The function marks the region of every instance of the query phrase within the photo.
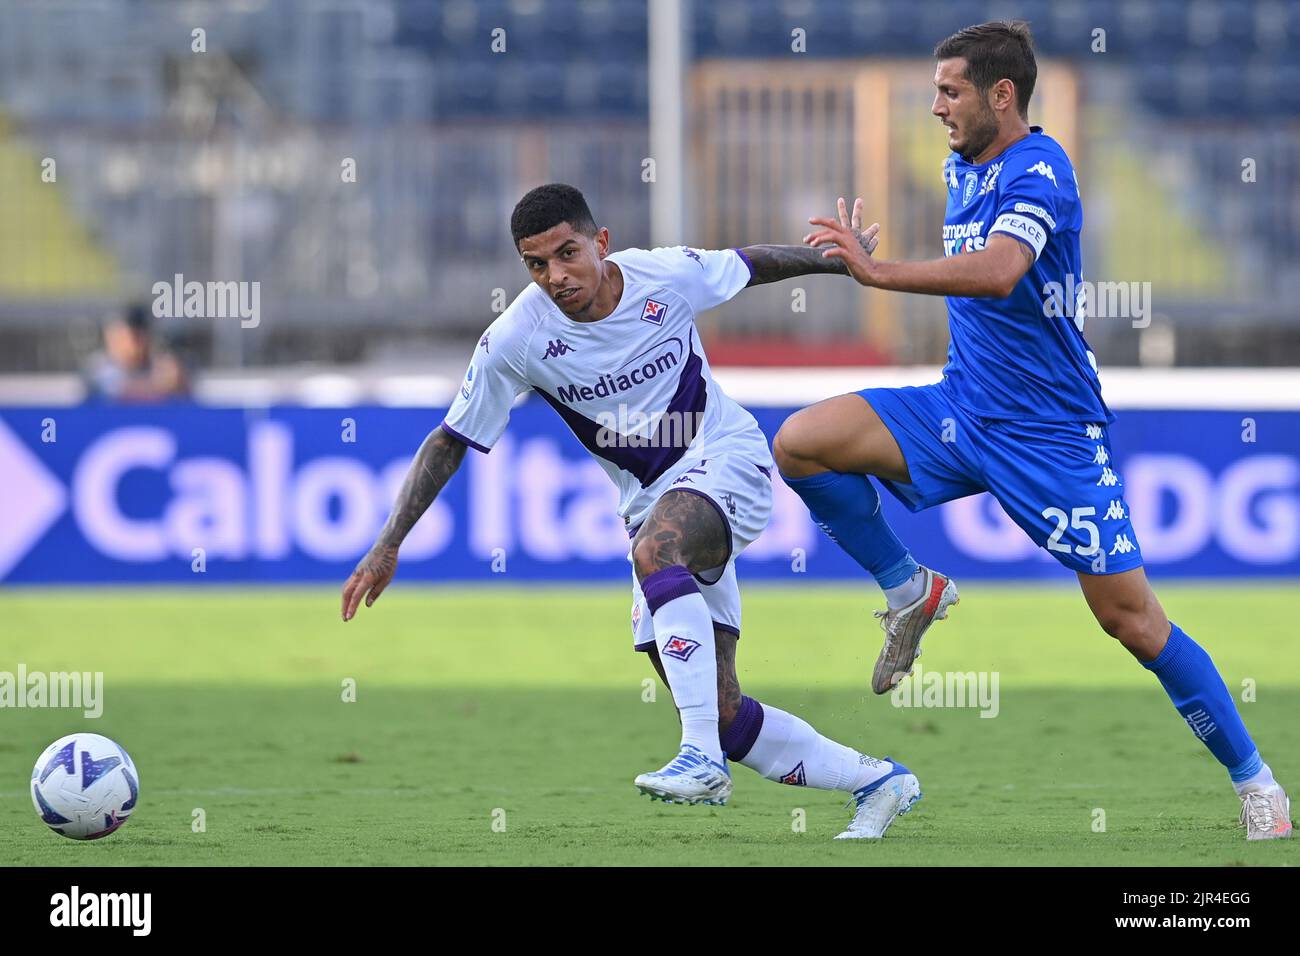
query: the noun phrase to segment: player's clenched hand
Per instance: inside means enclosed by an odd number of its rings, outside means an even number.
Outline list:
[[[343,587],[342,596],[342,618],[346,622],[354,616],[363,598],[367,607],[371,606],[392,580],[397,564],[398,547],[377,543],[363,558]]]
[[[822,227],[820,231],[814,231],[804,237],[804,243],[814,247],[829,246],[823,253],[824,257],[841,259],[852,276],[865,286],[870,284],[873,263],[871,257],[879,242],[880,223],[874,223],[866,229],[862,229],[862,199],[855,199],[852,214],[848,212],[845,199],[841,197],[837,203],[838,221],[823,217],[813,217],[809,219],[811,225]]]

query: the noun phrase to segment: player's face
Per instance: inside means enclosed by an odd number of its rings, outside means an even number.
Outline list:
[[[966,59],[958,57],[938,61],[935,77],[936,95],[931,111],[948,129],[948,147],[969,161],[983,152],[997,137],[999,128],[997,116],[987,100],[966,77]]]
[[[594,236],[587,236],[566,222],[539,234],[522,239],[519,244],[519,251],[532,280],[542,288],[556,305],[568,316],[577,316],[589,309],[594,302],[604,275],[603,260],[608,253],[609,231],[602,226]]]

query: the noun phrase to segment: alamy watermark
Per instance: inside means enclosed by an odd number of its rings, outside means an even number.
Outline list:
[[[965,708],[980,709],[980,718],[995,718],[1000,711],[999,690],[1000,672],[950,672],[926,671],[918,664],[911,676],[900,682],[889,696],[894,707],[941,708]]]
[[[1078,279],[1068,272],[1063,283],[1052,281],[1043,286],[1043,314],[1049,318],[1071,317],[1081,331],[1086,318],[1123,318],[1132,320],[1132,328],[1147,328],[1151,323],[1151,282],[1092,282]]]
[[[28,671],[24,664],[19,664],[17,672],[0,671],[0,708],[63,708],[82,709],[85,718],[98,719],[103,713],[103,672],[60,672]]]
[[[688,448],[702,429],[704,412],[697,412],[668,410],[657,414],[644,412],[620,402],[616,411],[602,411],[596,415],[596,423],[599,427],[596,434],[596,442],[599,447],[664,448]]]
[[[240,281],[210,282],[185,281],[183,274],[177,273],[171,281],[156,281],[150,289],[154,297],[152,312],[155,318],[172,318],[239,319],[242,328],[257,328],[260,323],[260,281]]]

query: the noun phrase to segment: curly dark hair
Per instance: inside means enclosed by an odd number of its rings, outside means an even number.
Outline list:
[[[569,185],[558,183],[553,183],[537,187],[528,192],[516,205],[511,216],[511,230],[516,249],[523,238],[539,234],[563,222],[567,222],[576,230],[588,236],[594,236],[598,229],[585,199],[579,190]]]

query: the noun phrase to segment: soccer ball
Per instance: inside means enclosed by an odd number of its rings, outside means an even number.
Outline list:
[[[133,761],[123,748],[111,739],[92,733],[76,733],[55,740],[39,757],[33,770],[31,784],[33,803],[41,819],[54,832],[73,839],[86,840],[107,836],[126,822],[136,805],[139,792],[139,776]]]

